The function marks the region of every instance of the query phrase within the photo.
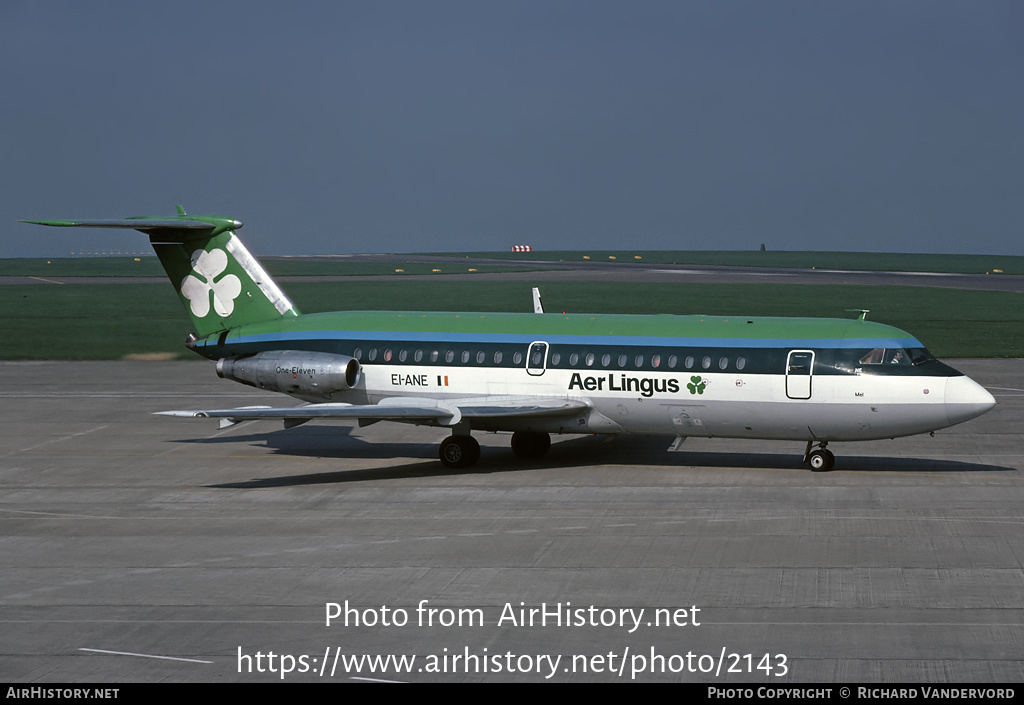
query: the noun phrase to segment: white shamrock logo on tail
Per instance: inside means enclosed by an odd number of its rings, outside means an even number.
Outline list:
[[[210,312],[210,292],[213,292],[213,308],[220,317],[230,316],[234,307],[234,300],[241,292],[241,283],[238,277],[231,273],[215,282],[215,278],[225,271],[228,264],[228,257],[223,250],[215,249],[210,251],[196,250],[191,259],[193,270],[182,283],[181,292],[190,302],[192,314],[200,318],[205,317]]]

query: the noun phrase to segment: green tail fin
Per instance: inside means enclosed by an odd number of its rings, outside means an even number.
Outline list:
[[[64,220],[22,221],[42,225],[65,227],[131,228],[147,234],[167,274],[189,314],[197,334],[202,337],[244,324],[300,315],[299,311],[233,232],[243,226],[240,220],[216,216],[186,216],[183,207],[177,206],[179,216],[167,218],[144,217],[115,220],[70,221]]]

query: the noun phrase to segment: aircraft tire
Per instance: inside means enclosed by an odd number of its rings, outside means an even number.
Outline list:
[[[551,442],[549,434],[540,432],[518,431],[513,434],[511,441],[511,447],[514,454],[518,457],[524,459],[538,458],[544,456],[550,448]]]
[[[808,464],[811,470],[815,472],[828,472],[833,468],[835,460],[834,454],[830,451],[826,449],[819,449],[812,452],[808,458]]]
[[[439,445],[439,457],[443,465],[451,469],[464,469],[474,466],[480,458],[480,447],[478,442],[470,436],[453,436],[447,438]]]

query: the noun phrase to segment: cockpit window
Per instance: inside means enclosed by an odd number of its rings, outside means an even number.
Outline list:
[[[884,364],[897,365],[910,365],[910,360],[904,349],[886,349],[884,357]]]
[[[883,348],[875,348],[861,358],[859,362],[863,365],[874,364],[881,364],[885,351]]]
[[[885,364],[890,365],[917,365],[935,358],[924,348],[912,348],[908,349],[898,348],[874,348],[860,359],[860,364],[865,365]]]
[[[934,356],[925,348],[910,348],[906,350],[910,357],[912,364],[917,365],[925,362],[935,360]]]

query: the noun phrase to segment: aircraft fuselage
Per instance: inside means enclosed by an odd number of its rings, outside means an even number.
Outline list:
[[[362,375],[354,387],[326,393],[307,387],[286,393],[306,401],[370,404],[397,397],[440,400],[473,397],[559,397],[585,401],[587,407],[568,417],[472,419],[471,429],[555,433],[631,433],[815,441],[845,441],[890,438],[934,431],[976,416],[994,404],[988,392],[958,371],[928,355],[921,343],[898,328],[860,320],[607,315],[348,312],[332,314],[312,314],[267,325],[255,323],[197,341],[192,348],[213,360],[281,350],[349,357],[358,361]],[[284,377],[316,374],[311,368],[284,369]]]

